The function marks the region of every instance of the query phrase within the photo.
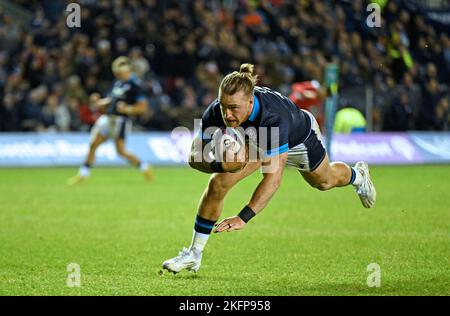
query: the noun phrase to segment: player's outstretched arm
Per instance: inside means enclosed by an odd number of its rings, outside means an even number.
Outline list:
[[[89,105],[91,109],[95,110],[99,109],[104,108],[110,104],[111,102],[111,98],[107,97],[103,98],[102,99],[99,93],[92,93],[89,98]]]
[[[263,178],[257,187],[250,201],[239,214],[239,215],[227,218],[216,224],[215,233],[234,231],[243,229],[248,221],[254,216],[262,211],[267,205],[280,186],[284,169],[287,159],[287,152],[276,156],[263,163],[263,168],[267,167],[271,172],[263,172],[264,177]]]
[[[288,152],[276,156],[272,158],[268,161],[262,163],[263,173],[263,179],[258,186],[255,191],[248,205],[253,211],[257,214],[263,210],[267,205],[271,199],[278,189],[281,183],[285,165],[288,157]],[[264,168],[268,168],[268,172],[264,172]]]

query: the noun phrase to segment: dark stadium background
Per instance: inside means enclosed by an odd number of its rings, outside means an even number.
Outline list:
[[[236,69],[245,60],[256,64],[261,83],[290,95],[292,83],[313,80],[324,83],[324,69],[327,62],[337,62],[340,68],[339,91],[339,106],[357,107],[365,115],[369,114],[368,129],[375,131],[430,130],[449,130],[450,30],[448,19],[449,1],[378,1],[383,7],[380,28],[366,26],[366,1],[288,1],[284,0],[262,1],[166,1],[144,0],[120,1],[78,1],[82,8],[81,28],[67,28],[65,8],[71,1],[1,1],[0,11],[0,131],[87,131],[97,117],[87,109],[88,95],[94,91],[107,92],[113,79],[110,67],[112,60],[119,55],[129,55],[135,66],[149,96],[151,111],[138,122],[143,130],[169,130],[181,125],[193,128],[193,122],[216,96],[217,87],[223,75]],[[435,10],[447,12],[447,19],[431,20]]]
[[[39,1],[25,0],[0,0],[0,295],[199,295],[251,295],[449,295],[450,195],[450,2],[446,0],[260,0],[200,0],[196,1],[122,0]],[[285,169],[282,185],[266,209],[241,232],[211,236],[198,274],[159,275],[162,263],[189,244],[199,199],[210,176],[188,168],[186,162],[195,120],[216,97],[221,78],[245,62],[254,63],[262,84],[289,96],[316,115],[329,144],[332,136],[331,158],[353,164],[359,160],[367,160],[378,195],[376,208],[365,210],[351,186],[323,193],[308,186],[293,168]],[[127,147],[154,166],[155,181],[148,184],[134,168],[115,168],[124,164],[111,142],[100,146],[90,179],[77,186],[65,185],[85,159],[91,127],[100,114],[90,109],[89,96],[94,92],[107,93],[113,80],[110,63],[121,54],[130,57],[149,99],[147,114],[134,120],[134,130],[127,138]],[[260,173],[255,173],[237,185],[227,197],[222,218],[238,214],[259,182]],[[332,135],[333,105],[336,110],[357,109],[362,126],[346,120]],[[81,6],[81,27],[68,27],[66,7],[73,2]],[[373,2],[381,7],[380,27],[369,27],[367,6]],[[369,283],[373,265],[381,268],[381,287]],[[74,265],[80,267],[81,286],[69,286]],[[330,84],[330,69],[339,69],[338,85]],[[171,132],[179,126],[190,128]]]

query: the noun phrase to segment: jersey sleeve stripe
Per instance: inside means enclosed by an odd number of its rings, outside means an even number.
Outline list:
[[[270,156],[272,156],[286,152],[289,150],[288,143],[285,144],[277,148],[272,149],[267,151],[267,155]]]

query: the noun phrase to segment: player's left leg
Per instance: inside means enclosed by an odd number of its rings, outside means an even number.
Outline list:
[[[130,152],[125,149],[125,139],[126,135],[130,132],[131,128],[131,120],[124,118],[117,118],[114,129],[115,141],[115,145],[118,155],[125,159],[132,165],[140,169],[143,174],[148,181],[153,180],[153,171],[151,167],[146,162],[142,162],[137,156]]]
[[[312,186],[320,190],[328,190],[332,188],[337,187],[346,186],[350,184],[352,173],[351,167],[346,164],[342,162],[336,162],[330,163],[329,159],[327,155],[325,155],[324,159],[314,171],[305,171],[299,170],[304,179]]]
[[[125,159],[132,165],[138,168],[139,168],[146,178],[149,181],[153,179],[153,174],[152,169],[147,163],[143,162],[136,156],[132,153],[126,150],[125,147],[125,142],[123,138],[118,138],[116,139],[115,140],[115,145],[118,155]]]
[[[345,163],[341,162],[334,162],[330,163],[327,154],[317,168],[312,171],[305,171],[299,170],[304,179],[312,186],[320,190],[328,190],[336,187],[340,187],[350,185],[354,186],[364,207],[369,208],[374,206],[376,198],[376,190],[371,180],[367,164],[363,162],[358,162],[355,167],[351,167]]]
[[[337,187],[353,185],[364,207],[369,208],[374,206],[376,198],[376,191],[371,179],[368,166],[365,162],[360,161],[353,168],[342,162],[330,162],[322,142],[321,132],[316,120],[310,113],[305,111],[308,115],[311,122],[311,131],[305,141],[289,150],[287,164],[296,167],[300,172],[305,180],[312,186],[320,190],[328,190]]]
[[[141,163],[141,161],[133,154],[129,152],[125,149],[125,143],[124,139],[118,138],[119,139],[115,139],[115,144],[116,150],[118,155],[125,159],[132,165],[136,167],[140,167]]]

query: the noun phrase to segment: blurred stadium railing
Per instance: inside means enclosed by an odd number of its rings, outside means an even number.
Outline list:
[[[333,159],[353,163],[363,159],[369,163],[383,165],[436,163],[441,164],[450,162],[450,132],[409,132],[407,133],[359,133],[335,135],[331,148]],[[83,133],[59,133],[55,134],[45,133],[7,133],[0,135],[0,167],[13,167],[40,166],[44,167],[57,166],[75,166],[80,164],[85,157],[88,147],[89,134]],[[149,132],[145,133],[135,133],[129,136],[127,143],[128,148],[142,159],[156,165],[187,165],[186,160],[191,146],[192,134],[188,132],[177,133],[159,132]],[[113,166],[125,165],[124,161],[117,155],[113,143],[109,142],[101,146],[97,153],[96,165]]]

